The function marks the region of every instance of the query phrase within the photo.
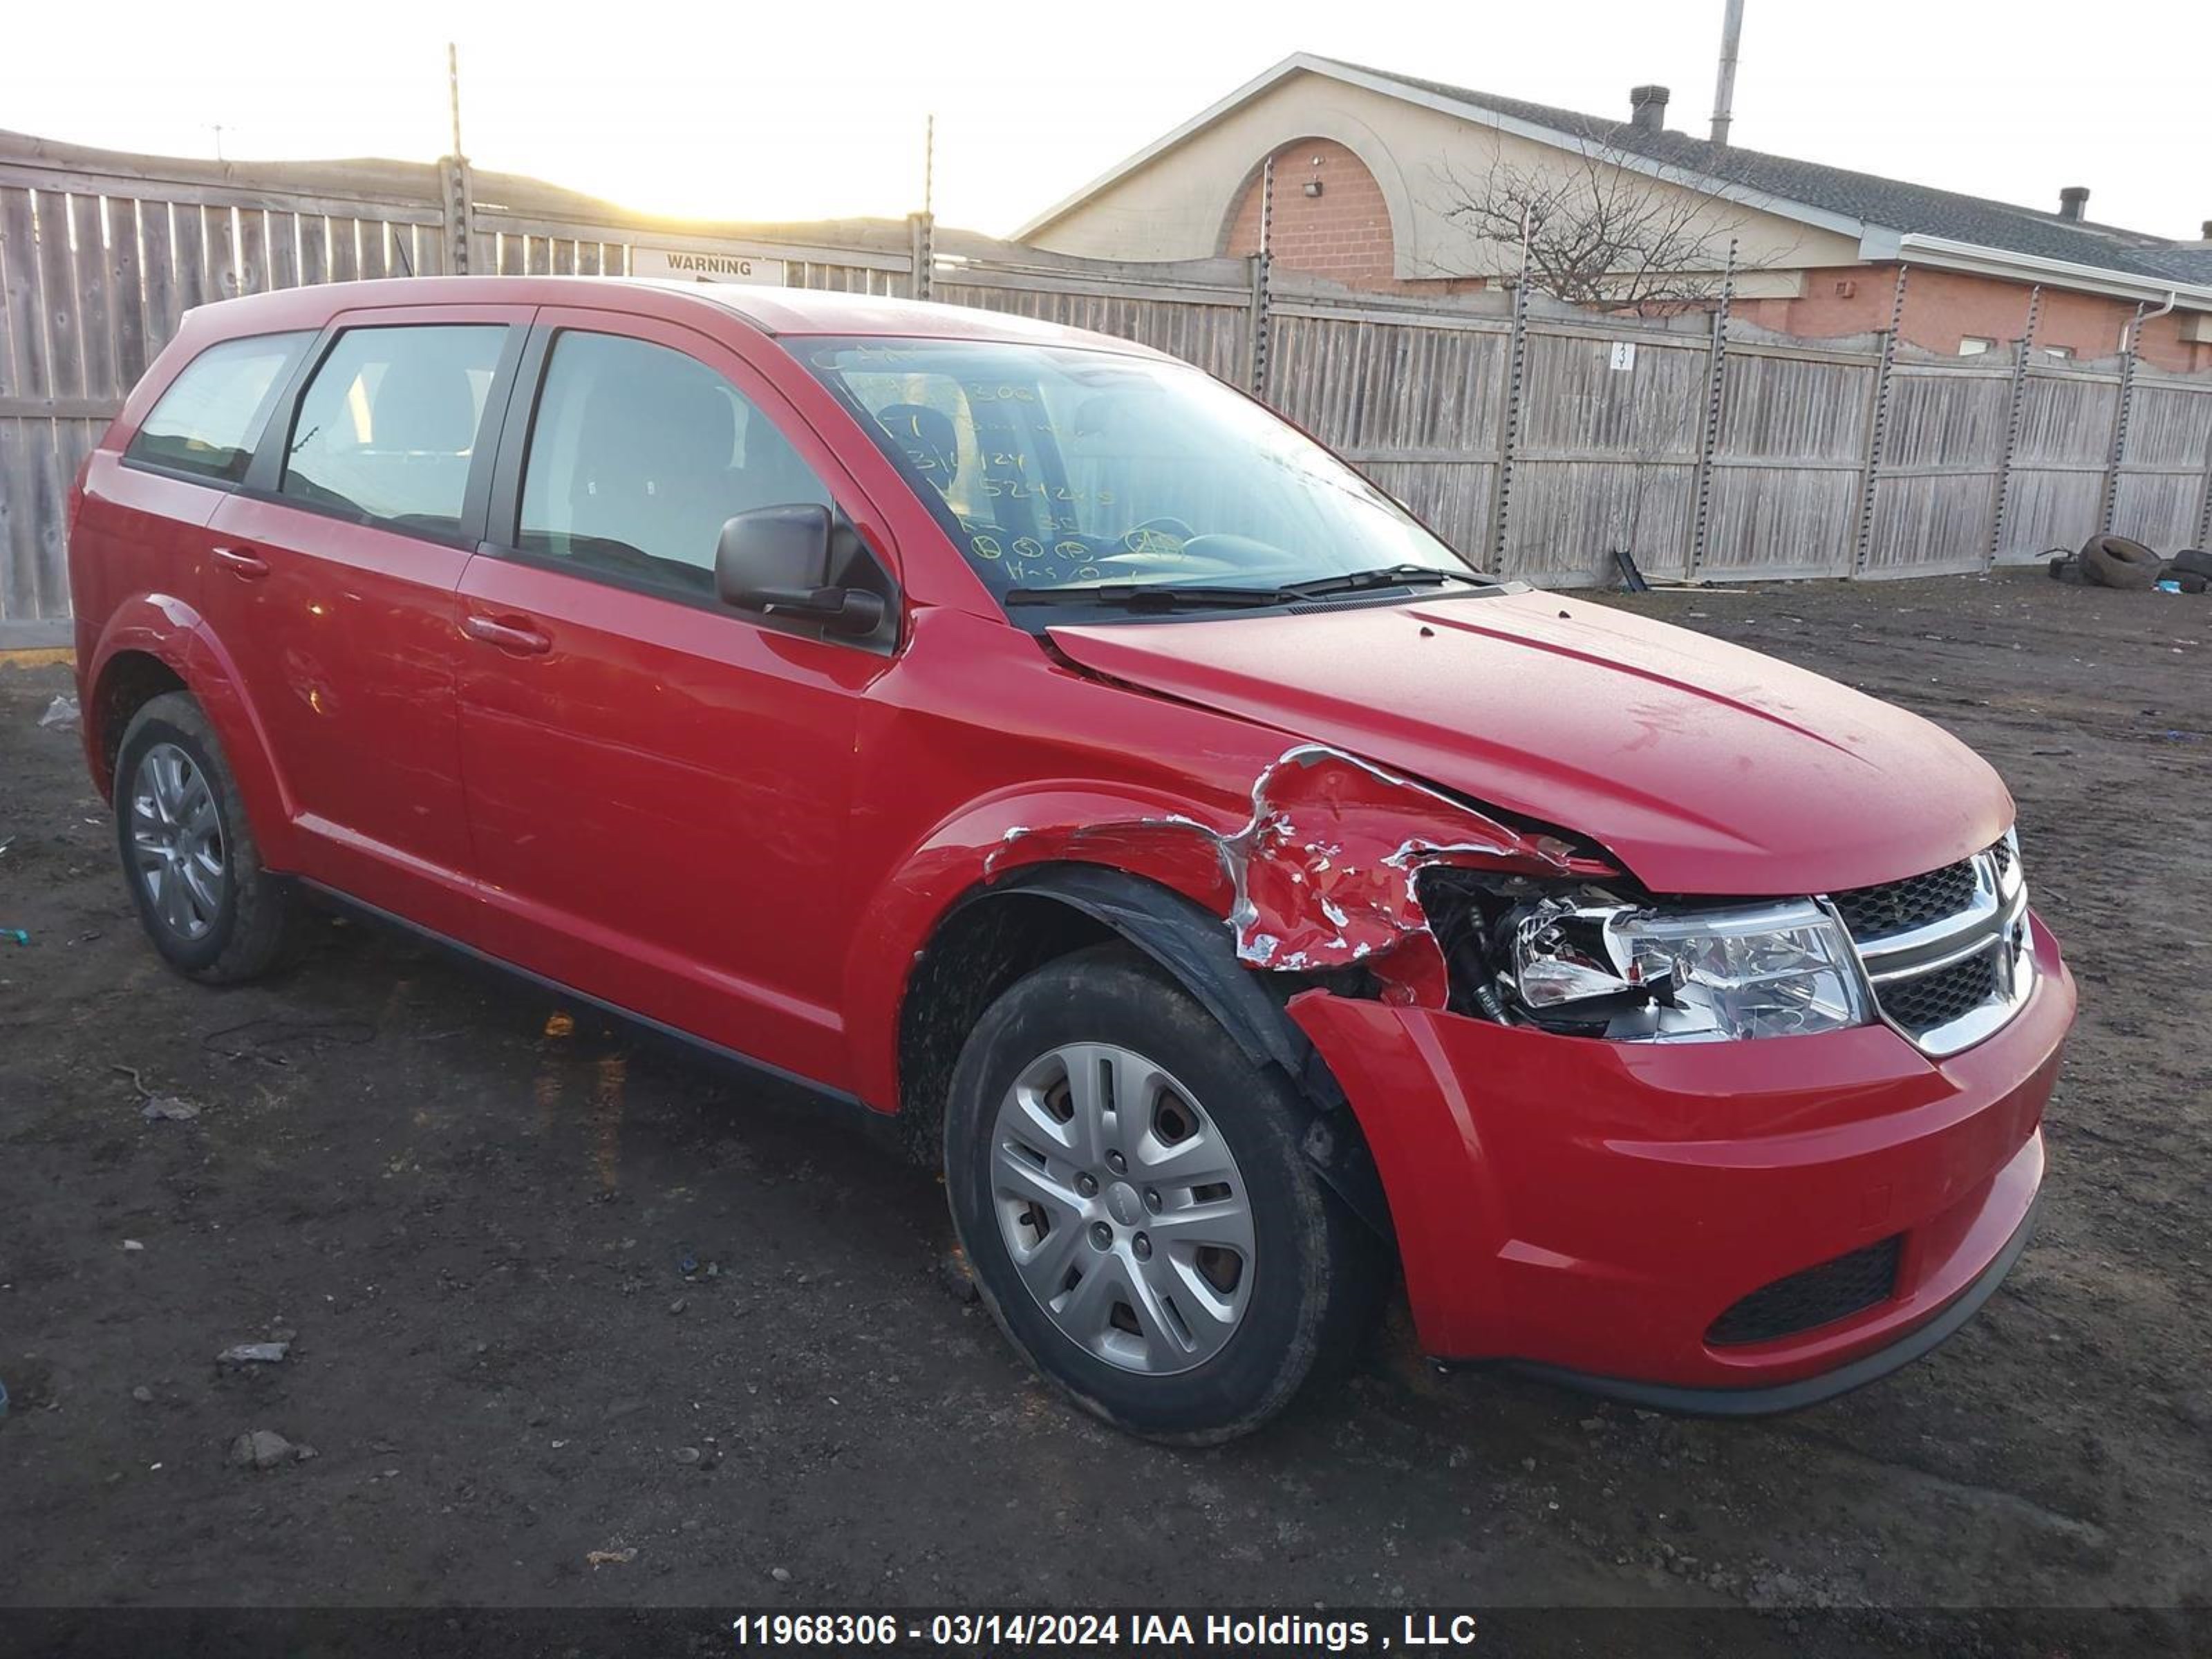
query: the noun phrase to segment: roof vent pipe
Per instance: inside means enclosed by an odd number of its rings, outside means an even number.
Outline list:
[[[2090,194],[2089,188],[2083,186],[2067,186],[2061,190],[2059,216],[2067,220],[2079,222],[2084,218],[2084,210]]]
[[[1631,90],[1632,124],[1637,130],[1650,132],[1662,131],[1665,126],[1665,113],[1670,94],[1667,86],[1644,84]]]

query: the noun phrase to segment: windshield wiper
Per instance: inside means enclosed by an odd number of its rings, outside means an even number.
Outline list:
[[[1038,605],[1077,600],[1117,605],[1129,609],[1173,609],[1180,606],[1243,608],[1279,604],[1298,596],[1284,588],[1152,583],[1109,582],[1094,584],[1033,587],[1014,586],[1001,596],[1007,605]]]
[[[1393,566],[1282,584],[1281,592],[1304,597],[1358,592],[1396,586],[1431,586],[1455,580],[1481,587],[1493,585],[1492,580],[1473,573],[1410,563],[1402,563]]]

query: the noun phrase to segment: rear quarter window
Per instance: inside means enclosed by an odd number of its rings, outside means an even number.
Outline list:
[[[222,482],[240,483],[292,366],[314,336],[311,331],[236,338],[212,344],[187,364],[152,409],[125,452],[128,459]]]

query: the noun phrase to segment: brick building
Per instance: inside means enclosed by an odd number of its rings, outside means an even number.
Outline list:
[[[1946,354],[2008,349],[2024,331],[2031,287],[2044,289],[2035,344],[2052,356],[2091,359],[2114,356],[2141,307],[2143,359],[2169,368],[2212,368],[2212,222],[2202,240],[2178,240],[2099,223],[2087,213],[2087,191],[2067,189],[2053,210],[2028,209],[1711,142],[1667,126],[1665,88],[1638,88],[1626,117],[1610,120],[1300,53],[1286,59],[1019,229],[1016,238],[1063,252],[1134,260],[1249,254],[1259,248],[1262,167],[1275,162],[1269,249],[1277,264],[1361,289],[1410,293],[1462,291],[1512,279],[1519,250],[1479,239],[1455,212],[1474,179],[1599,164],[1623,173],[1651,199],[1680,198],[1694,273],[1715,288],[1729,240],[1739,245],[1734,314],[1776,331],[1820,338],[1874,331],[1889,326],[1898,264],[1911,266],[1900,337]]]

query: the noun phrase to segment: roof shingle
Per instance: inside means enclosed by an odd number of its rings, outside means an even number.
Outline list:
[[[1900,233],[1929,235],[1998,250],[2166,281],[2212,283],[2212,248],[2093,222],[2068,221],[2056,214],[1709,141],[1678,131],[1639,129],[1625,119],[1610,119],[1339,60],[1315,60],[1660,162],[1668,167]]]

